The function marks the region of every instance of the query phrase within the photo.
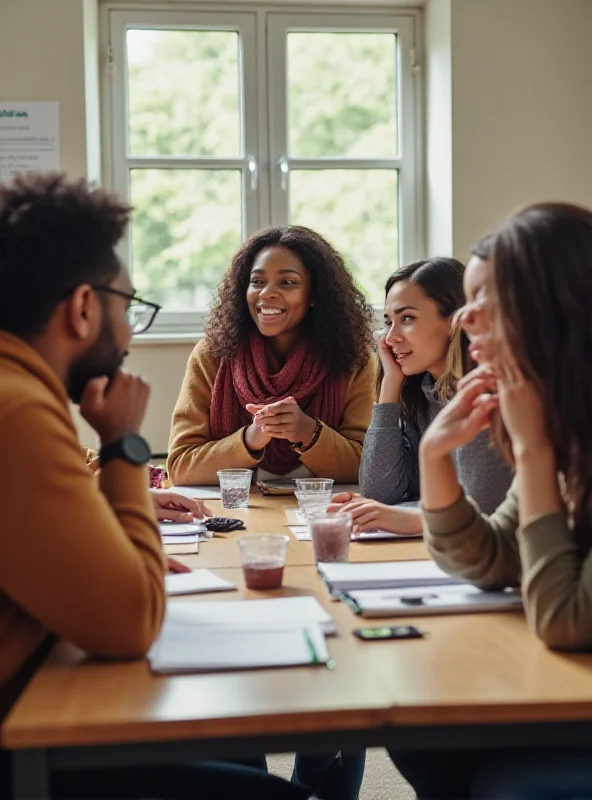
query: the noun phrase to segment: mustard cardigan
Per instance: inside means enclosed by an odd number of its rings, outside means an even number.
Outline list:
[[[172,482],[177,485],[214,485],[218,484],[217,471],[224,468],[243,468],[256,469],[263,459],[264,451],[257,458],[246,448],[243,437],[244,427],[219,441],[211,438],[210,411],[213,387],[219,367],[219,360],[212,355],[203,339],[196,346],[189,359],[179,397],[173,415],[167,467]],[[337,483],[357,483],[363,442],[371,418],[375,386],[376,360],[373,354],[367,365],[348,376],[345,405],[339,426],[335,430],[324,424],[318,441],[307,451],[300,455],[300,461],[315,475],[334,479]]]

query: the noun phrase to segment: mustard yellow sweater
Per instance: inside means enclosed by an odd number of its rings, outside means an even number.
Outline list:
[[[131,658],[143,656],[159,631],[165,607],[164,562],[153,505],[148,491],[146,470],[117,459],[102,468],[98,479],[86,466],[62,382],[39,354],[21,340],[0,331],[0,450],[4,466],[0,488],[0,696],[51,631],[71,641],[92,655],[117,658]]]
[[[174,411],[169,449],[168,471],[173,483],[179,485],[214,485],[218,483],[217,470],[225,468],[257,468],[263,459],[264,453],[257,458],[246,448],[243,438],[244,427],[222,440],[212,440],[210,425],[210,411],[212,392],[219,365],[202,339],[195,348],[189,359],[179,398]],[[370,421],[375,393],[375,378],[376,362],[373,356],[366,367],[353,373],[348,379],[345,405],[340,425],[334,430],[324,424],[320,437],[313,447],[300,456],[300,461],[314,474],[320,477],[332,478],[338,483],[357,483],[364,437]]]

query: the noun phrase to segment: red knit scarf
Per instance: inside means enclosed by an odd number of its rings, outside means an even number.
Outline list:
[[[216,376],[212,395],[210,415],[212,436],[216,439],[221,439],[232,434],[240,428],[251,423],[253,418],[244,408],[248,403],[269,404],[292,396],[304,412],[312,418],[317,418],[330,427],[335,428],[340,423],[345,403],[346,378],[329,378],[325,367],[315,354],[310,339],[299,339],[282,366],[266,338],[253,330],[248,346],[244,346],[235,357],[222,359]],[[271,473],[283,475],[296,468],[299,463],[299,456],[291,448],[289,440],[272,439],[266,448],[262,466]]]

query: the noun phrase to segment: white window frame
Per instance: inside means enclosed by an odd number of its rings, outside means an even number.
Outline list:
[[[289,216],[289,177],[292,170],[303,169],[385,169],[398,171],[399,251],[400,263],[407,263],[415,258],[419,247],[419,223],[415,197],[416,193],[416,138],[414,133],[416,116],[414,82],[412,74],[412,61],[414,42],[414,17],[399,15],[376,15],[343,13],[336,14],[290,14],[270,13],[269,18],[269,58],[270,162],[277,167],[271,183],[272,224],[279,224]],[[393,157],[374,158],[320,157],[291,157],[288,153],[287,104],[286,84],[287,68],[286,35],[291,32],[311,32],[315,31],[375,33],[392,33],[398,36],[397,59],[397,113],[398,153]],[[413,122],[407,124],[408,115]]]
[[[399,258],[401,264],[414,260],[424,252],[423,201],[422,90],[419,60],[420,11],[368,7],[362,14],[346,7],[329,7],[312,10],[299,7],[220,4],[219,9],[197,3],[169,6],[132,4],[112,0],[103,5],[101,11],[101,31],[105,68],[102,75],[103,141],[103,176],[105,185],[129,200],[129,167],[241,169],[243,176],[243,238],[248,237],[267,224],[285,224],[288,218],[289,187],[282,180],[280,160],[287,152],[287,108],[285,31],[317,30],[375,32],[392,32],[398,34],[398,126],[399,152],[395,158],[313,158],[286,159],[288,168],[398,168]],[[128,136],[126,106],[127,70],[125,54],[125,36],[128,28],[239,30],[241,42],[241,60],[243,80],[240,110],[244,121],[242,134],[243,152],[239,158],[131,158],[127,151]],[[184,312],[171,312],[163,309],[149,332],[135,340],[147,342],[197,338],[201,335],[208,313],[206,309]],[[121,245],[121,257],[131,265],[131,242],[129,234]],[[382,318],[382,308],[377,308],[377,318]]]

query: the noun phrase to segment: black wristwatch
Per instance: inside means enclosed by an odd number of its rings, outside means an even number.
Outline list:
[[[105,466],[108,462],[114,459],[119,458],[123,459],[136,466],[144,466],[149,462],[151,453],[150,447],[144,438],[137,434],[129,434],[116,441],[103,446],[100,450],[99,455],[99,463],[101,467]]]

